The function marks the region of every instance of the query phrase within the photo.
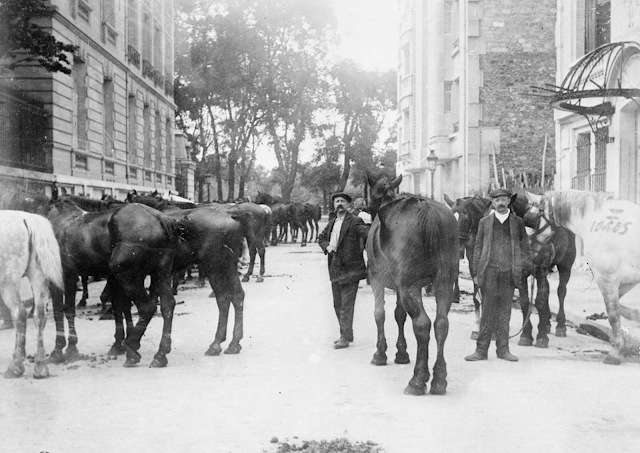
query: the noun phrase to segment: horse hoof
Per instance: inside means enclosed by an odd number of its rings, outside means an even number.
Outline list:
[[[76,306],[81,308],[82,307],[86,307],[87,303],[86,304],[86,299],[84,298],[82,298],[78,303]]]
[[[168,361],[165,355],[162,357],[154,357],[153,361],[150,363],[149,368],[163,368],[167,366],[168,365]]]
[[[136,366],[140,361],[141,359],[141,355],[136,351],[128,346],[124,344],[123,344],[126,354],[126,358],[125,362],[123,366],[128,368]]]
[[[76,346],[69,346],[71,347],[67,347],[67,349],[65,353],[65,357],[66,361],[70,363],[81,359],[81,356]]]
[[[561,328],[559,327],[556,328],[555,336],[558,337],[567,337],[566,331],[566,327]]]
[[[37,364],[34,368],[33,377],[36,379],[44,379],[49,377],[50,375],[49,370],[46,364],[42,363],[44,364]]]
[[[212,344],[205,353],[205,356],[219,356],[222,351],[222,349],[220,345],[214,345]]]
[[[410,363],[410,359],[408,354],[406,353],[396,353],[395,359],[394,362],[396,364],[408,364]]]
[[[260,276],[256,278],[256,283],[260,283],[264,282],[264,281],[263,277]]]
[[[605,359],[603,363],[609,365],[619,365],[623,362],[621,360],[616,357],[609,355],[605,358]]]
[[[548,348],[549,346],[549,339],[546,337],[542,338],[537,338],[536,340],[535,347],[538,348]]]
[[[479,333],[474,331],[475,332],[472,332],[470,339],[475,341],[476,340],[478,339]]]
[[[242,282],[249,282],[249,276],[247,275],[242,278]]]
[[[56,364],[60,364],[65,362],[65,357],[61,350],[57,349],[53,350],[47,359],[47,363]]]
[[[416,396],[420,396],[425,395],[426,391],[426,384],[418,387],[414,387],[411,383],[404,389],[404,394],[409,395]]]
[[[526,346],[524,347],[532,346],[533,344],[533,338],[529,337],[521,337],[518,343],[519,346]]]
[[[239,354],[242,348],[240,344],[232,344],[223,352],[226,354]]]
[[[10,365],[5,372],[4,375],[5,378],[10,379],[21,378],[24,373],[24,367],[23,365],[19,366]]]
[[[385,353],[382,353],[376,352],[373,357],[370,363],[373,365],[378,366],[382,366],[387,365],[387,357]]]
[[[446,381],[436,382],[432,382],[430,390],[430,394],[435,395],[445,395],[446,393],[447,383]]]
[[[125,349],[121,345],[113,344],[107,354],[107,356],[116,356],[121,355],[125,353]]]

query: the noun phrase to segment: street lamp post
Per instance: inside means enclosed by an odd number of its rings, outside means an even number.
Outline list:
[[[213,177],[214,176],[208,173],[206,174],[205,175],[205,183],[207,187],[207,202],[209,202],[211,201],[210,196],[210,188],[212,181]]]
[[[427,167],[431,174],[431,199],[434,199],[434,177],[438,161],[438,158],[435,153],[434,149],[431,149],[429,155],[426,159],[427,163]]]

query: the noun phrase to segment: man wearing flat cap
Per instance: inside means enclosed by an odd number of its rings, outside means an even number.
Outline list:
[[[491,213],[480,220],[474,248],[473,262],[475,271],[474,282],[481,288],[482,304],[482,312],[479,334],[476,345],[476,351],[464,359],[468,361],[486,360],[490,343],[494,332],[496,335],[496,349],[498,358],[514,362],[519,360],[509,351],[509,326],[511,314],[511,305],[514,288],[520,286],[523,275],[530,266],[531,258],[530,247],[523,220],[511,213],[509,207],[512,195],[506,189],[497,189],[490,193],[493,209]]]
[[[353,199],[347,193],[333,193],[332,198],[335,214],[318,238],[319,245],[328,257],[328,268],[332,289],[334,310],[339,322],[340,330],[340,338],[334,342],[334,348],[339,349],[346,348],[353,339],[353,321],[355,302],[358,289],[359,281],[366,278],[367,272],[363,254],[363,248],[369,229],[362,219],[347,212]]]

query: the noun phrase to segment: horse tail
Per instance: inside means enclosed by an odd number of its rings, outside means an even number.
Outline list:
[[[24,222],[29,233],[31,251],[41,268],[44,275],[49,282],[59,288],[63,288],[63,275],[61,262],[59,245],[56,239],[50,222],[45,218],[38,215],[29,215],[24,218]]]
[[[419,221],[422,228],[422,235],[425,239],[424,244],[425,257],[428,257],[437,271],[435,278],[436,286],[453,290],[454,283],[458,277],[459,260],[458,255],[458,227],[454,215],[449,211],[445,212],[431,205],[422,206],[424,208],[419,210]]]
[[[171,218],[165,215],[159,215],[159,222],[163,229],[169,237],[180,240],[185,238],[186,231],[181,223],[177,219]]]

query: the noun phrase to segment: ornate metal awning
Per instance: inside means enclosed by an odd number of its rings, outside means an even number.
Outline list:
[[[640,98],[640,43],[629,41],[606,44],[585,55],[573,64],[560,86],[547,84],[546,88],[540,87],[533,87],[544,97],[550,100],[552,106],[557,109],[573,112],[585,116],[606,117],[615,113],[615,98]]]

